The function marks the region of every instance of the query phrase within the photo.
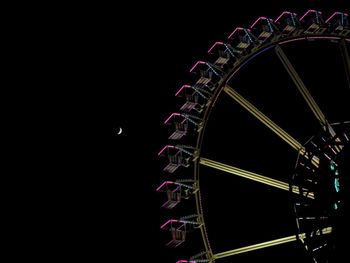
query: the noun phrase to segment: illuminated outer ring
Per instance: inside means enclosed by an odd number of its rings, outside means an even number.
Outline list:
[[[332,34],[309,34],[301,33],[300,35],[294,36],[289,36],[274,40],[268,43],[263,44],[263,45],[255,50],[251,53],[247,55],[238,63],[227,73],[221,79],[218,86],[213,94],[210,102],[205,109],[203,116],[203,128],[199,132],[197,139],[196,147],[199,157],[200,157],[201,147],[205,131],[206,126],[211,110],[224,87],[235,75],[239,70],[241,68],[249,63],[253,59],[264,53],[266,51],[278,45],[283,45],[287,43],[298,41],[318,40],[339,41],[343,39],[348,42],[350,42],[350,38],[342,35]],[[196,191],[195,195],[197,211],[198,215],[201,215],[203,225],[200,229],[206,251],[209,256],[213,255],[205,226],[203,215],[203,206],[201,200],[201,196],[200,191]],[[194,169],[194,180],[198,182],[198,186],[200,185],[199,181],[199,177],[200,158],[196,158]]]

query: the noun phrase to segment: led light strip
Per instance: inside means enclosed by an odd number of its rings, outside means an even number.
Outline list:
[[[298,238],[297,237],[296,235],[289,236],[277,239],[256,244],[239,248],[219,253],[213,255],[213,260],[217,259],[231,256],[256,250],[264,248],[278,245],[290,242],[295,241],[298,239],[304,239],[306,235],[307,234],[303,233],[298,235]],[[322,234],[328,234],[332,232],[332,227],[327,227],[322,230]]]
[[[224,91],[237,102],[247,110],[260,121],[274,132],[281,138],[296,150],[302,155],[304,155],[306,151],[304,147],[295,139],[265,115],[260,111],[257,108],[244,98],[236,91],[227,85],[224,87]],[[319,164],[319,159],[315,156],[314,156],[311,161],[317,168]]]
[[[329,124],[325,116],[313,98],[300,77],[296,71],[288,58],[282,49],[279,45],[276,45],[275,50],[278,57],[287,71],[290,76],[297,87],[299,91],[310,108],[315,116],[318,120],[324,127],[326,130],[326,125],[329,130],[329,131],[333,138],[336,134],[334,130]]]
[[[267,177],[248,171],[235,167],[224,164],[219,162],[204,158],[200,158],[200,164],[216,169],[232,174],[261,183],[268,185],[287,191],[289,191],[289,184],[286,183],[278,180]],[[304,196],[309,198],[314,199],[314,196],[312,192],[308,193],[304,193]],[[293,193],[299,194],[299,190],[297,186],[293,186],[292,189]]]

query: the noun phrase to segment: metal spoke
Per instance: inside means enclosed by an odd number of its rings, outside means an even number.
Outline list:
[[[302,155],[303,155],[307,158],[305,154],[305,149],[302,144],[301,144],[295,139],[265,115],[253,105],[243,97],[236,91],[229,86],[227,84],[224,88],[224,91],[232,98],[247,110],[255,117],[274,132],[276,134]],[[311,161],[317,168],[319,163],[319,159],[315,156],[314,155]]]
[[[310,108],[315,116],[321,124],[325,130],[329,130],[330,134],[335,137],[335,132],[331,126],[329,124],[325,116],[311,95],[300,77],[296,71],[288,58],[282,49],[279,45],[276,45],[275,50],[275,52],[290,76],[297,87],[299,91]]]
[[[213,260],[217,259],[231,256],[256,250],[264,248],[278,245],[290,242],[295,241],[298,239],[304,240],[306,236],[305,233],[301,233],[303,234],[295,235],[289,236],[273,240],[260,243],[235,249],[223,252],[218,253],[213,255]],[[328,234],[332,232],[332,227],[327,227],[329,228],[325,228],[322,230],[322,234]]]
[[[245,170],[225,164],[219,162],[204,158],[200,158],[200,164],[216,169],[222,171],[242,177],[247,179],[274,187],[280,189],[287,191],[290,191],[289,184],[281,181],[264,176]],[[314,194],[311,192],[308,193],[304,193],[306,198],[307,197],[313,199],[314,199]],[[297,186],[293,186],[292,189],[293,193],[298,194],[299,194],[299,189]]]
[[[252,114],[259,120],[274,132],[281,138],[284,140],[291,146],[298,151],[300,151],[305,152],[305,151],[304,147],[300,143],[281,128],[265,115],[260,111],[253,105],[239,94],[239,93],[227,85],[224,87],[224,91],[229,95]]]
[[[305,154],[305,147],[275,123],[259,110],[252,104],[244,98],[236,91],[226,84],[223,90],[232,98],[247,110],[255,117],[269,128],[281,138],[301,154],[308,158]],[[317,156],[313,156],[311,160],[312,164],[317,168],[319,163],[319,159]]]

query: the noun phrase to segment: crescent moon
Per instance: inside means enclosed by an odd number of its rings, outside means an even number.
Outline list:
[[[123,128],[119,127],[119,131],[118,131],[117,135],[120,135],[122,133],[122,129]]]

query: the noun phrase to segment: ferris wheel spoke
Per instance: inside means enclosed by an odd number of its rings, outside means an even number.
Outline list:
[[[232,98],[247,110],[255,117],[274,132],[281,138],[285,141],[296,150],[301,152],[302,153],[306,152],[305,151],[304,147],[295,139],[265,115],[253,105],[243,97],[236,91],[229,86],[227,84],[224,88],[224,91]]]
[[[305,154],[306,152],[305,147],[301,144],[294,138],[276,124],[259,110],[252,104],[243,97],[236,91],[226,84],[224,90],[227,94],[247,110],[255,117],[282,139],[301,154],[308,158]],[[312,164],[317,168],[319,164],[319,160],[317,156],[313,156],[311,160]]]
[[[340,47],[341,55],[343,60],[345,71],[346,76],[347,80],[348,88],[350,88],[350,60],[346,43],[345,39],[342,39],[340,42]]]
[[[306,238],[306,233],[301,233],[303,234],[294,235],[281,238],[256,244],[251,245],[235,249],[222,252],[213,255],[213,260],[218,259],[235,255],[252,251],[278,245],[295,241],[298,239],[302,240]],[[332,232],[332,228],[331,227],[327,227],[322,230],[322,234],[328,234]],[[320,232],[319,235],[321,234]]]
[[[276,45],[275,50],[275,52],[290,76],[297,87],[299,91],[308,105],[319,122],[320,122],[324,129],[329,131],[332,136],[335,136],[336,133],[328,122],[325,116],[315,101],[306,87],[304,83],[298,74],[288,58],[282,49],[279,45]]]
[[[200,164],[228,173],[232,174],[257,182],[267,185],[272,186],[276,188],[288,191],[290,190],[289,185],[289,184],[281,181],[252,172],[245,170],[232,166],[215,161],[205,158],[201,157],[199,162]],[[314,196],[312,192],[310,192],[304,191],[304,196],[309,198],[314,199]],[[292,189],[293,193],[298,194],[300,193],[298,187],[293,185]]]

